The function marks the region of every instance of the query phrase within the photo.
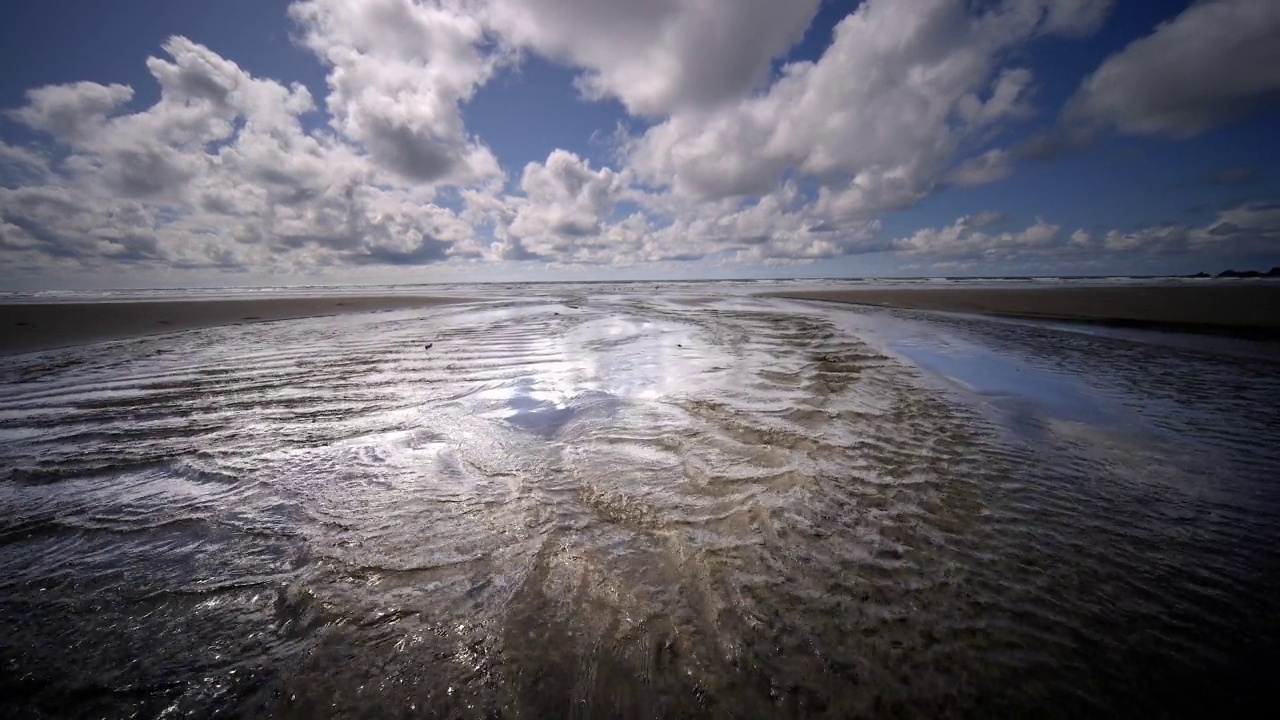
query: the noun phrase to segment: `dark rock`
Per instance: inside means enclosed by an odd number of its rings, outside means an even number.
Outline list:
[[[1269,278],[1280,277],[1280,267],[1273,267],[1261,276]]]
[[[1232,269],[1228,269],[1220,273],[1215,277],[1220,278],[1256,278],[1262,276],[1259,272],[1254,270],[1242,271],[1237,271]]]
[[[1207,273],[1202,271],[1192,275],[1184,276],[1190,278],[1211,278],[1212,276]]]
[[[430,349],[433,347],[433,343],[426,343],[424,347],[424,349]]]

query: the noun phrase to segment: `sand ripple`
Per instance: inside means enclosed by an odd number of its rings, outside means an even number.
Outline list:
[[[2,360],[0,367],[0,613],[5,715],[204,715],[389,716],[412,712],[451,716],[874,716],[1167,714],[1247,706],[1277,654],[1279,420],[1276,363],[1006,323],[899,317],[925,336],[967,338],[1032,371],[1079,383],[1112,422],[1065,415],[932,372],[928,354],[857,329],[872,316],[783,301],[616,298],[532,300],[220,328]]]

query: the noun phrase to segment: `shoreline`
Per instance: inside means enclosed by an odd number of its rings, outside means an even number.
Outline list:
[[[446,304],[474,302],[477,298],[430,296],[335,296],[325,297],[93,302],[21,303],[0,303],[0,356],[18,355],[104,341],[148,336],[227,325],[299,319],[343,314],[420,308]]]
[[[759,292],[758,297],[819,301],[925,311],[953,312],[1089,324],[1101,326],[1224,335],[1280,341],[1280,283],[1252,285],[1154,285],[1150,286],[1011,288],[943,288],[931,287]],[[163,334],[226,325],[299,319],[351,313],[399,310],[478,301],[485,298],[415,295],[333,296],[174,300],[0,303],[0,357],[104,341]]]
[[[1280,339],[1280,284],[1238,286],[1133,286],[1105,287],[1007,288],[909,288],[771,292],[762,296],[799,300],[812,300],[923,311],[950,312],[1092,324],[1102,326],[1230,335],[1263,339]]]

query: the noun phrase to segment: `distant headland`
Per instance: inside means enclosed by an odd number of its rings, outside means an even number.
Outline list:
[[[1212,278],[1216,279],[1223,278],[1227,279],[1236,278],[1280,278],[1280,267],[1273,267],[1265,272],[1254,270],[1239,271],[1232,269],[1228,269],[1221,272],[1216,275],[1211,275],[1204,272],[1200,272],[1193,275],[1185,276],[1191,278]]]

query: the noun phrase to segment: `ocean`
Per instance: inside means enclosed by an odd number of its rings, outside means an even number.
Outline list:
[[[1192,716],[1239,713],[1273,703],[1272,672],[1280,660],[1280,357],[1271,342],[753,297],[781,282],[457,285],[428,292],[496,299],[426,308],[209,328],[0,358],[0,713],[7,717],[579,717]],[[93,293],[108,300],[342,292],[327,288]],[[90,294],[11,294],[5,300],[83,299]]]

